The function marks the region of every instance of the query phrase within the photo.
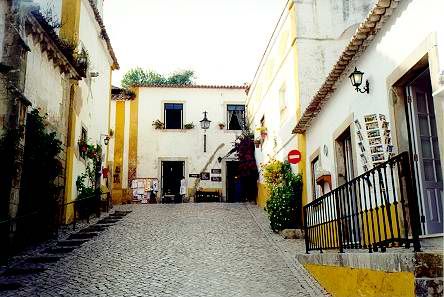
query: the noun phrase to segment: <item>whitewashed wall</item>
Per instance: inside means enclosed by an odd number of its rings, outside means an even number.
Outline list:
[[[57,135],[65,144],[66,130],[65,132],[66,125],[65,120],[67,115],[63,104],[64,88],[66,84],[65,79],[59,68],[54,65],[53,60],[49,61],[46,54],[41,52],[40,44],[34,42],[30,34],[27,43],[31,50],[27,56],[26,77],[24,94],[32,102],[32,106],[40,108],[42,113],[47,113],[49,124],[59,131],[63,131],[63,135]]]
[[[5,15],[7,7],[7,5],[6,1],[0,1],[0,62],[4,61],[3,60],[3,52],[5,33]]]
[[[82,107],[76,123],[75,132],[75,137],[76,141],[80,138],[82,126],[87,129],[89,142],[94,144],[100,143],[104,149],[103,161],[106,151],[101,134],[108,134],[109,111],[111,80],[110,72],[112,61],[105,43],[100,37],[100,30],[88,1],[82,0],[81,4],[80,25],[79,33],[80,45],[84,47],[88,52],[90,63],[88,73],[88,77],[79,82],[82,100]],[[85,172],[85,165],[84,161],[77,158],[74,163],[73,178],[73,188],[76,189],[75,183],[76,177]],[[98,72],[98,77],[90,77],[90,72]]]
[[[220,130],[218,123],[227,123],[227,117],[226,104],[245,104],[246,95],[244,89],[213,89],[191,88],[139,88],[139,94],[137,171],[137,177],[154,177],[161,178],[161,160],[164,159],[185,161],[185,176],[188,182],[188,187],[192,187],[194,179],[187,176],[191,173],[200,173],[212,154],[220,144],[226,144],[215,156],[214,160],[208,168],[208,172],[214,168],[222,169],[223,182],[201,181],[200,188],[223,188],[225,184],[225,169],[217,161],[217,157],[222,157],[233,147],[233,143],[241,131]],[[151,123],[158,119],[164,121],[164,108],[163,103],[184,103],[183,124],[193,122],[196,128],[189,130],[155,130]],[[199,121],[203,119],[203,111],[208,111],[208,118],[211,122],[211,127],[207,131],[207,153],[203,152],[203,138],[204,132],[200,127]],[[124,154],[125,163],[129,155]]]
[[[296,6],[297,14],[297,38],[298,54],[300,58],[298,61],[298,68],[300,80],[300,91],[302,110],[306,108],[315,92],[319,88],[334,64],[337,60],[339,54],[349,41],[357,26],[366,16],[369,12],[374,0],[305,0],[297,2]]]
[[[344,78],[336,84],[337,88],[335,92],[324,106],[306,133],[308,155],[314,153],[316,149],[327,146],[329,153],[327,157],[321,153],[321,167],[331,172],[333,181],[333,188],[337,186],[334,156],[333,135],[336,129],[351,115],[362,122],[362,118],[365,114],[378,113],[385,114],[389,119],[391,126],[395,120],[390,117],[389,105],[391,101],[386,78],[422,44],[431,34],[442,35],[444,30],[442,23],[444,7],[444,1],[438,0],[429,0],[425,6],[422,0],[402,1],[375,39],[358,60],[351,68],[355,66],[366,73],[364,79],[368,79],[370,83],[370,94],[360,94],[356,92],[349,82],[348,78]],[[444,151],[442,132],[444,125],[442,118],[444,107],[442,102],[435,102],[435,112],[437,116],[437,126],[441,127],[440,142],[441,159]],[[358,175],[363,171],[357,152],[354,157],[358,164]],[[444,59],[442,52],[443,48],[440,44],[438,48],[440,62]],[[431,71],[432,80],[439,76],[439,71]],[[308,186],[308,198],[312,198],[312,188]],[[442,89],[443,83],[439,86],[434,86],[435,90]],[[307,162],[307,173],[310,173],[310,164]],[[392,133],[395,128],[391,127]]]

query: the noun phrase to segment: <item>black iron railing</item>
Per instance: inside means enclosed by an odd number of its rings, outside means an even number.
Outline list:
[[[380,250],[384,252],[387,247],[398,247],[403,246],[409,248],[412,243],[415,251],[420,251],[419,235],[420,231],[420,223],[416,190],[413,182],[411,166],[408,153],[404,152],[381,164],[376,167],[304,206],[304,222],[306,251],[317,250],[338,249],[340,253],[347,249],[367,249],[371,252]]]

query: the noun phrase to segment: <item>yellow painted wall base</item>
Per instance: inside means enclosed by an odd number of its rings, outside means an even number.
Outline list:
[[[112,202],[114,205],[118,205],[122,204],[123,190],[121,189],[113,189],[112,192]]]
[[[384,297],[406,297],[415,296],[414,279],[413,273],[405,272],[385,272],[366,269],[358,269],[346,267],[327,266],[319,265],[306,264],[305,267],[322,286],[334,297]]]
[[[261,183],[257,183],[258,193],[258,195],[256,201],[257,205],[261,208],[264,208],[268,199],[269,193],[268,195],[268,191],[265,185]]]

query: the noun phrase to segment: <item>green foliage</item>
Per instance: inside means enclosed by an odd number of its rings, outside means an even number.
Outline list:
[[[13,128],[6,130],[0,140],[0,161],[2,169],[0,171],[0,219],[6,219],[8,215],[9,205],[9,197],[12,178],[17,168],[17,163],[14,161],[19,149],[18,145],[20,140],[23,136],[23,128]]]
[[[177,71],[169,76],[165,76],[151,70],[145,70],[139,67],[132,69],[125,73],[121,82],[122,87],[126,89],[130,88],[134,86],[152,84],[163,85],[188,84],[192,84],[194,76],[194,71],[190,70]]]
[[[187,129],[193,129],[195,127],[194,123],[190,122],[192,123],[188,123],[184,125],[184,128]]]
[[[271,230],[278,231],[289,228],[295,228],[298,221],[298,213],[297,206],[302,197],[302,175],[296,175],[292,172],[290,164],[286,161],[285,163],[275,160],[273,160],[262,166],[265,182],[269,190],[270,196],[267,202],[266,209],[269,215]]]
[[[40,115],[39,110],[34,108],[27,116],[25,145],[23,163],[23,171],[21,180],[20,201],[20,206],[19,211],[26,213],[41,208],[46,209],[53,207],[57,204],[62,185],[57,185],[55,180],[62,172],[62,166],[58,158],[62,150],[61,141],[58,140],[55,132],[47,132],[46,125],[46,115]]]

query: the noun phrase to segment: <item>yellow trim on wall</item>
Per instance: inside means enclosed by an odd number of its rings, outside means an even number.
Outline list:
[[[303,265],[321,285],[334,297],[394,297],[411,297],[415,296],[414,279],[414,274],[410,272],[387,272],[364,269],[359,269],[347,267],[328,266],[320,265],[307,264]]]
[[[257,205],[261,208],[264,208],[269,197],[269,195],[268,190],[265,184],[257,182],[258,195],[256,201]]]
[[[65,192],[64,199],[65,203],[71,202],[73,193],[73,169],[75,154],[75,136],[76,120],[77,116],[74,110],[74,103],[75,99],[76,85],[72,85],[70,89],[69,101],[68,126],[68,131],[66,147],[65,187]],[[65,210],[65,223],[70,223],[74,216],[74,212],[73,205],[68,205]]]
[[[114,168],[113,172],[116,173],[116,169],[118,166],[120,170],[120,174],[118,182],[116,184],[113,179],[113,189],[122,189],[123,164],[124,137],[125,115],[125,101],[116,101],[115,129],[115,135],[114,158]]]
[[[139,97],[139,93],[140,87],[134,90],[136,94],[135,99],[130,102],[129,136],[128,159],[128,184],[131,184],[131,179],[136,178],[137,176],[137,158],[138,136],[138,111]]]
[[[78,44],[79,40],[80,20],[80,16],[81,0],[63,0],[62,5],[61,22],[62,26],[60,30],[60,36],[64,39],[70,41],[76,45]]]

